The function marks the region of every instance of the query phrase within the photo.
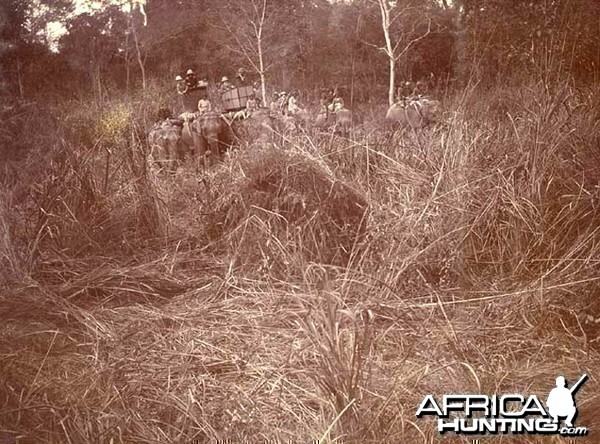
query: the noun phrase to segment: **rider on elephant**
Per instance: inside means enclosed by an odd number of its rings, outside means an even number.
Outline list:
[[[212,111],[212,105],[208,99],[203,98],[199,100],[198,105],[198,111],[199,115],[202,115],[211,111]]]
[[[270,110],[274,112],[276,112],[278,111],[278,107],[279,93],[275,91],[274,91],[272,95],[271,101],[269,105]]]
[[[332,103],[332,108],[333,112],[337,112],[342,109],[345,108],[345,104],[344,103],[343,98],[338,96],[339,97],[334,98],[333,102]]]
[[[186,74],[185,81],[188,90],[194,90],[198,88],[199,87],[199,83],[197,78],[193,70],[189,69],[188,70]]]
[[[289,97],[287,101],[287,114],[291,116],[293,116],[297,114],[301,111],[301,109],[298,104],[299,92],[295,90],[291,92]]]
[[[253,93],[248,99],[246,103],[246,115],[245,117],[247,118],[251,116],[253,112],[259,109],[259,101]]]
[[[177,93],[180,95],[187,93],[188,88],[184,79],[179,75],[177,75],[175,79],[177,83],[176,84]]]
[[[218,87],[218,91],[220,95],[235,88],[226,76],[222,77],[222,78]]]

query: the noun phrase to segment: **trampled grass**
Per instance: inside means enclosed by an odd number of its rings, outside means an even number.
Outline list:
[[[476,91],[447,103],[445,125],[420,131],[388,132],[368,109],[350,140],[315,134],[295,134],[272,145],[237,151],[211,170],[197,173],[192,165],[183,166],[175,176],[153,174],[144,161],[144,135],[152,110],[147,99],[87,108],[45,110],[22,117],[22,124],[50,115],[54,123],[38,138],[12,122],[3,135],[24,145],[6,164],[0,205],[1,333],[0,437],[8,442],[145,443],[292,441],[332,443],[471,442],[472,437],[439,436],[433,418],[415,418],[416,410],[426,394],[475,393],[535,393],[544,401],[558,374],[573,382],[584,372],[591,376],[576,397],[580,413],[576,424],[590,428],[590,443],[600,427],[596,369],[600,368],[599,240],[598,91],[535,85],[512,90]],[[502,437],[503,442],[561,442],[557,437]]]

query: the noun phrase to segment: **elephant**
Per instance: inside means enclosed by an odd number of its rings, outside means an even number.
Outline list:
[[[414,129],[423,128],[438,121],[441,106],[439,101],[425,98],[418,98],[420,99],[394,103],[388,110],[386,116],[386,120],[391,123],[398,124],[403,127],[409,126]]]
[[[196,117],[191,124],[191,132],[193,140],[193,144],[196,154],[205,166],[210,166],[218,161],[223,153],[231,146],[233,139],[232,129],[225,119],[218,112],[210,111]]]
[[[343,137],[348,137],[352,126],[352,112],[346,108],[342,108],[334,111],[321,110],[317,115],[315,122],[316,127],[327,128],[333,127],[334,133],[338,133]]]
[[[275,123],[269,108],[260,108],[259,109],[253,110],[247,118],[239,120],[232,120],[232,127],[233,133],[237,139],[246,141],[249,143],[267,143],[271,141],[273,136]]]
[[[272,127],[276,133],[282,137],[307,129],[310,125],[311,121],[311,116],[305,109],[299,108],[295,113],[283,113],[276,110],[271,110],[270,112]]]
[[[306,128],[310,125],[311,117],[308,111],[302,108],[301,107],[298,111],[290,115],[293,120],[295,128]]]
[[[181,128],[168,119],[156,124],[149,133],[148,138],[150,149],[149,158],[158,164],[161,169],[173,172],[176,170],[179,153],[180,142],[182,134]]]

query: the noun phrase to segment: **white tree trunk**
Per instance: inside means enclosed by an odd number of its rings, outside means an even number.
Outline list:
[[[387,2],[387,0],[378,0],[381,12],[382,24],[382,28],[386,44],[385,51],[389,61],[389,81],[388,100],[390,107],[394,102],[395,76],[395,62],[394,49],[392,45],[390,34],[390,6]]]
[[[258,24],[257,41],[257,47],[259,59],[259,65],[261,85],[262,104],[266,107],[266,95],[265,74],[263,53],[262,40],[262,35],[264,24],[266,9],[267,0],[263,0],[262,13]]]
[[[259,71],[261,86],[261,98],[263,106],[266,106],[266,88],[265,81],[264,64],[262,46],[262,41],[260,36],[257,41],[258,45],[259,67]]]
[[[395,61],[393,57],[390,57],[389,62],[389,72],[390,70],[389,79],[388,102],[390,106],[393,105],[394,101],[395,101],[394,97],[395,83]]]

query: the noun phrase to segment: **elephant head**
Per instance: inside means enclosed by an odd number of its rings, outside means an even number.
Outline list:
[[[193,122],[196,117],[195,113],[186,112],[179,115],[179,120],[182,126],[182,135],[180,143],[182,152],[182,157],[191,154],[195,151],[193,133],[193,127],[192,129]]]
[[[267,143],[272,140],[272,138],[274,131],[274,120],[269,109],[265,108],[260,108],[256,110],[253,110],[248,118],[241,120],[232,121],[232,128],[235,135],[238,139],[247,141],[249,143]]]
[[[220,158],[222,153],[226,151],[231,146],[232,140],[231,128],[224,118],[218,112],[207,112],[197,117],[192,124],[192,129],[193,143],[195,148],[196,154],[205,165],[209,166],[217,162]]]
[[[149,133],[148,138],[150,149],[149,156],[152,162],[156,162],[161,168],[173,172],[176,170],[179,151],[179,145],[181,138],[181,129],[177,126],[166,121],[159,124],[155,125]]]
[[[398,124],[404,127],[409,126],[414,129],[425,127],[435,122],[439,119],[440,107],[440,103],[436,100],[423,98],[418,100],[414,100],[407,103],[398,102],[392,105],[388,110],[386,116],[386,120],[391,123]]]
[[[321,110],[317,115],[315,121],[316,126],[324,129],[327,128],[332,128],[334,132],[339,134],[343,137],[348,137],[352,124],[352,112],[346,108],[341,108],[334,111],[330,111],[325,109]]]

